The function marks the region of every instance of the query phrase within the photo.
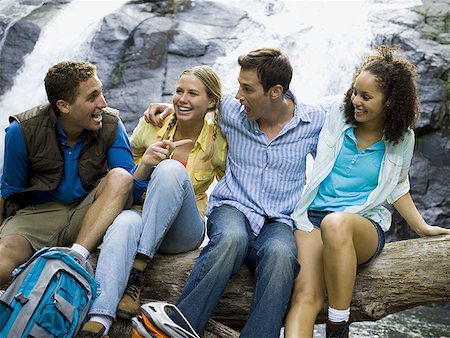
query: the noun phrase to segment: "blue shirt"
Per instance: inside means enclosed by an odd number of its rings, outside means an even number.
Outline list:
[[[210,197],[206,213],[208,217],[213,208],[224,204],[233,206],[242,212],[247,218],[254,234],[258,235],[267,218],[287,224],[293,228],[293,222],[290,216],[301,195],[304,183],[306,164],[306,155],[310,153],[315,156],[319,134],[325,119],[325,111],[318,106],[307,105],[299,103],[293,93],[289,91],[285,96],[293,100],[295,105],[294,116],[274,138],[269,141],[265,133],[261,131],[256,121],[248,121],[243,106],[231,96],[226,96],[221,100],[220,110],[221,118],[220,123],[222,131],[228,141],[228,149],[226,169],[224,177],[220,180]]]
[[[4,199],[8,198],[12,194],[20,192],[24,190],[28,187],[28,181],[30,164],[28,151],[24,142],[21,129],[18,122],[14,121],[6,128],[4,161],[3,174],[1,180],[1,194]],[[34,192],[32,196],[33,205],[53,201],[57,201],[66,204],[82,200],[89,192],[83,188],[78,172],[78,160],[83,140],[84,135],[82,135],[72,148],[67,143],[67,137],[62,127],[59,126],[60,138],[64,156],[64,171],[59,184],[54,190]],[[116,138],[113,144],[107,153],[107,160],[109,169],[120,167],[131,173],[135,172],[135,165],[133,159],[129,140],[123,123],[119,120]],[[146,190],[147,182],[135,179],[133,197],[137,198]]]
[[[346,129],[342,147],[339,153],[333,168],[329,175],[320,185],[318,193],[308,209],[316,210],[341,211],[350,206],[363,205],[366,201],[370,193],[375,189],[378,184],[378,179],[381,166],[385,151],[385,145],[383,139],[362,151],[358,151],[357,144],[357,140],[354,133],[354,127]]]

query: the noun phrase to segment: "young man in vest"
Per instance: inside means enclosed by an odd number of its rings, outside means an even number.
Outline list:
[[[30,258],[35,251],[45,246],[69,246],[86,257],[99,245],[106,230],[116,217],[131,201],[134,164],[127,134],[117,112],[108,108],[102,90],[102,84],[96,73],[96,66],[86,62],[66,61],[57,64],[50,68],[45,78],[45,87],[49,102],[10,117],[10,124],[6,130],[3,174],[1,180],[0,217],[0,287],[9,282],[13,269]],[[135,180],[133,193],[140,194],[147,185]]]

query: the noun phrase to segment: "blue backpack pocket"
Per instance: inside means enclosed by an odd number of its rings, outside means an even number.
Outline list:
[[[84,321],[92,304],[96,298],[99,291],[98,285],[93,277],[92,268],[86,260],[68,248],[44,248],[39,251],[26,263],[22,265],[15,271],[12,283],[0,298],[0,327],[4,327],[0,332],[0,338],[7,337],[72,337],[77,333]]]

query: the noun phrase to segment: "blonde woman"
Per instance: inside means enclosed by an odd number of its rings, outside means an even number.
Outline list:
[[[91,319],[83,328],[80,337],[101,337],[107,333],[116,315],[127,318],[133,317],[140,305],[140,293],[144,280],[144,272],[148,264],[157,252],[174,254],[197,249],[203,241],[205,232],[204,214],[207,202],[206,191],[214,180],[222,177],[225,170],[227,144],[218,126],[218,107],[221,97],[221,83],[219,77],[210,66],[201,65],[183,71],[179,78],[173,97],[174,112],[161,121],[162,127],[154,126],[146,122],[142,116],[130,139],[134,157],[139,166],[133,176],[149,184],[146,193],[143,197],[142,213],[135,210],[126,210],[119,215],[105,236],[97,267],[96,275],[103,292],[90,311]]]

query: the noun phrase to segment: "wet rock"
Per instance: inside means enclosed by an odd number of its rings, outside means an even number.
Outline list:
[[[17,72],[23,64],[25,55],[29,54],[33,50],[34,46],[40,35],[40,27],[32,22],[25,19],[21,19],[10,28],[7,36],[4,42],[2,50],[0,52],[0,63],[2,66],[0,72],[0,95],[3,95],[8,88],[11,87],[14,82],[14,78]]]
[[[11,8],[5,8],[3,16],[0,16],[0,76],[0,95],[3,95],[12,85],[18,70],[22,67],[25,56],[31,52],[39,38],[42,29],[51,19],[68,1],[64,0],[58,1],[51,1],[45,2],[41,0],[30,0],[16,2]]]
[[[185,0],[153,1],[131,1],[115,12],[105,17],[89,45],[88,59],[97,65],[109,105],[119,109],[127,130],[131,132],[150,101],[169,101],[179,74],[186,68],[199,64],[213,64],[228,48],[246,42],[235,40],[236,30],[251,27],[251,21],[246,13],[224,2],[191,1]],[[447,0],[424,0],[423,5],[409,9],[381,13],[371,19],[377,33],[373,44],[400,44],[404,53],[417,67],[419,73],[418,81],[421,103],[421,117],[415,128],[417,139],[416,151],[411,170],[411,192],[425,218],[431,223],[449,224],[450,216],[447,179],[450,173],[448,158],[449,149],[450,109],[449,75],[450,46],[448,42],[450,34],[450,14]],[[0,16],[0,38],[3,43],[0,53],[0,94],[10,87],[17,71],[23,63],[24,56],[32,50],[42,29],[58,9],[67,4],[67,0],[49,1],[23,0],[17,2],[19,6],[37,6],[34,10],[18,17],[11,13]],[[399,239],[414,236],[395,213],[394,228]],[[278,13],[282,9],[281,5],[266,1],[267,15]]]

